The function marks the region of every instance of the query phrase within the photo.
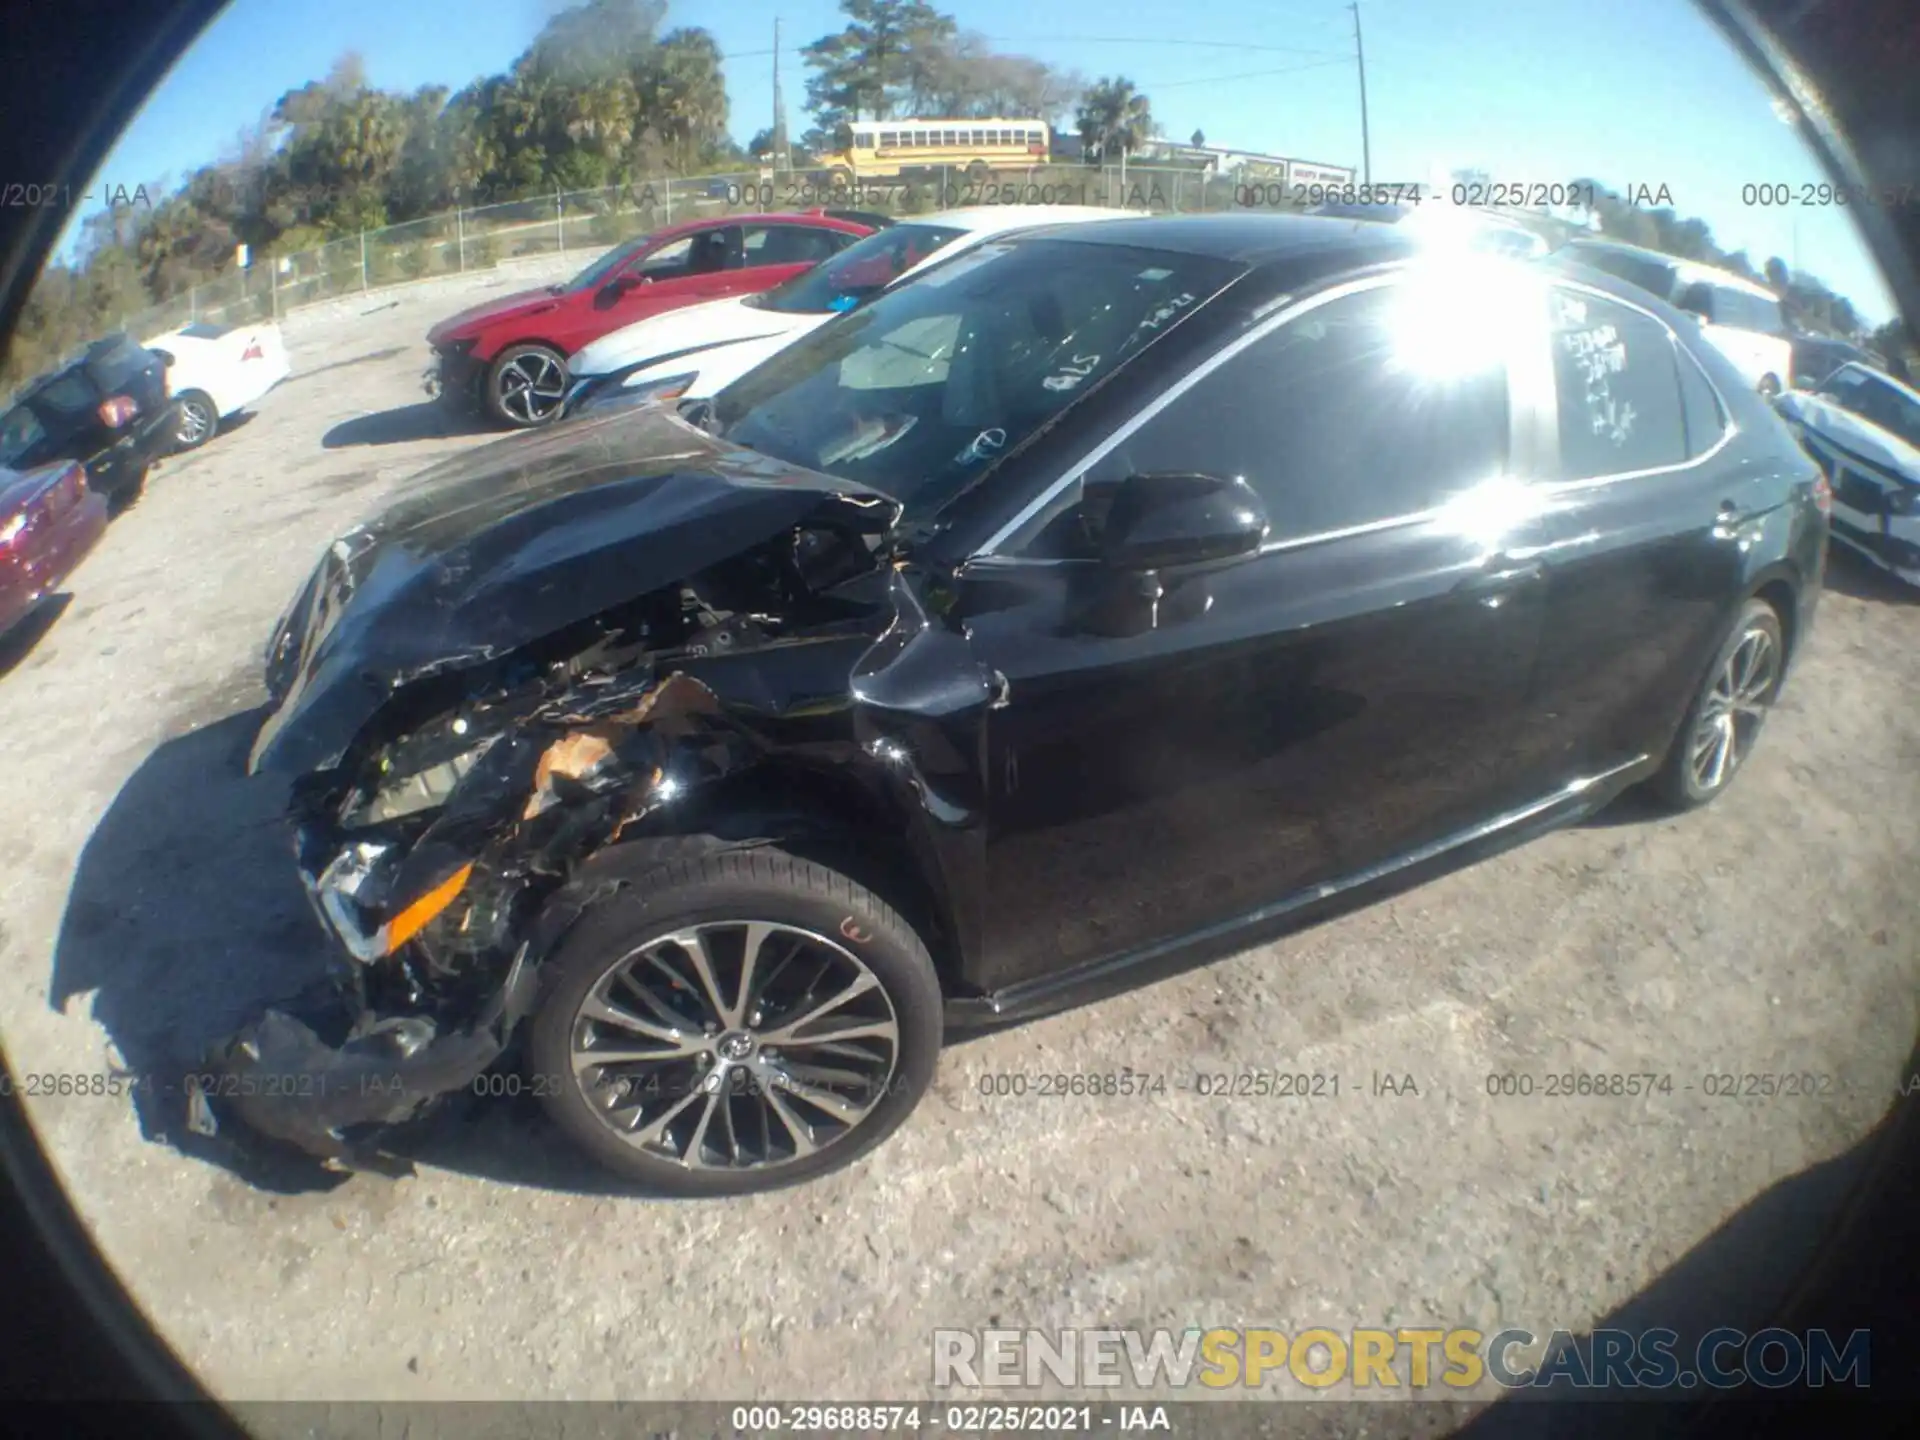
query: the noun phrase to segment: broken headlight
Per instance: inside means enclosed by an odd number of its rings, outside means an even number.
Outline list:
[[[464,777],[500,736],[491,734],[449,754],[444,747],[433,747],[441,753],[394,750],[382,755],[367,783],[356,792],[341,820],[347,828],[356,829],[400,819],[444,806]],[[451,734],[464,734],[465,720],[455,720]]]

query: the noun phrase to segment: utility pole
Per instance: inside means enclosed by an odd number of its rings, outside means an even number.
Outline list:
[[[781,25],[780,18],[776,16],[774,22],[773,91],[773,119],[772,136],[773,162],[776,173],[788,172],[791,168],[787,142],[786,123],[780,81],[780,39]]]
[[[1352,0],[1349,7],[1353,15],[1357,67],[1358,71],[1363,154],[1363,184],[1371,184],[1370,148],[1364,56],[1358,0]]]

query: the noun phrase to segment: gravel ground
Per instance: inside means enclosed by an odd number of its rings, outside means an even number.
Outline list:
[[[1888,1109],[1915,1035],[1920,767],[1920,609],[1840,556],[1817,626],[1754,762],[1724,802],[1688,819],[1650,818],[1632,805],[1305,932],[1116,1000],[950,1050],[935,1091],[876,1157],[812,1188],[719,1205],[622,1199],[512,1101],[477,1102],[423,1136],[418,1174],[300,1193],[147,1138],[126,1098],[34,1098],[31,1115],[82,1215],[139,1304],[218,1395],[252,1399],[911,1397],[927,1393],[934,1326],[1520,1325],[1538,1332],[1692,1303],[1736,1324],[1784,1281],[1849,1170],[1844,1157]],[[443,432],[417,389],[428,323],[505,282],[445,282],[298,314],[285,325],[296,374],[197,455],[169,461],[72,580],[66,613],[0,655],[0,786],[12,798],[1,838],[0,1016],[14,1073],[101,1072],[115,1052],[137,1069],[238,1019],[252,997],[285,993],[318,968],[321,949],[276,830],[278,801],[238,777],[259,704],[258,646],[326,541],[433,459],[487,439]],[[1127,1068],[1168,1076],[1168,1093],[1152,1098],[985,1098],[985,1076]],[[1489,1098],[1488,1072],[1666,1073],[1673,1093],[1634,1098]],[[1273,1068],[1341,1077],[1338,1100],[1204,1099],[1171,1088],[1181,1075]],[[1782,1071],[1833,1076],[1816,1098],[1709,1099],[1702,1075]],[[1375,1094],[1374,1073],[1413,1077],[1418,1094]]]

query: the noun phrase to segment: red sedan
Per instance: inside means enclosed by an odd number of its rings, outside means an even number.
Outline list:
[[[818,212],[715,217],[670,227],[613,248],[566,283],[522,292],[467,309],[436,325],[427,335],[436,360],[425,376],[428,392],[459,404],[480,404],[495,420],[521,429],[545,424],[560,413],[567,381],[566,356],[611,331],[682,305],[769,290],[871,232],[871,226]]]
[[[78,462],[64,461],[26,471],[0,469],[0,636],[12,631],[81,562],[106,528],[108,514],[107,500],[87,485],[85,468]]]

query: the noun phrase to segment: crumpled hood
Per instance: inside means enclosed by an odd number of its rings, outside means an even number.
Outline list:
[[[669,407],[652,405],[573,421],[484,446],[420,474],[389,508],[334,542],[279,623],[267,649],[267,684],[278,704],[256,739],[249,769],[299,773],[331,768],[394,690],[429,675],[483,662],[713,565],[796,524],[830,495],[899,507],[869,490],[725,444],[683,422]]]
[[[1913,485],[1920,485],[1920,451],[1894,434],[1829,401],[1808,393],[1790,392],[1781,400],[1781,408],[1791,420],[1817,433],[1880,470]]]
[[[633,323],[587,344],[569,358],[569,373],[575,377],[604,375],[643,361],[658,361],[748,339],[796,334],[832,316],[828,315],[792,314],[756,308],[737,296],[681,308]]]
[[[434,325],[427,334],[428,345],[437,346],[453,339],[466,338],[468,332],[508,317],[529,316],[560,307],[561,299],[543,287],[513,293],[507,296],[470,307]]]

